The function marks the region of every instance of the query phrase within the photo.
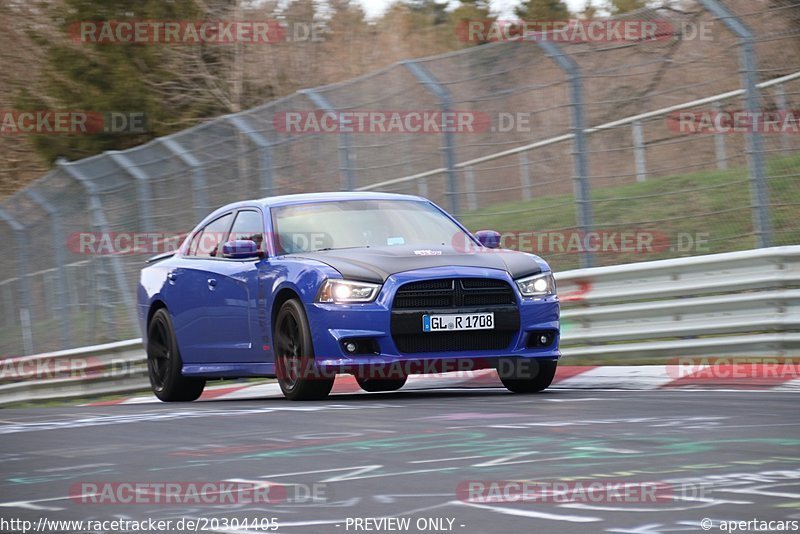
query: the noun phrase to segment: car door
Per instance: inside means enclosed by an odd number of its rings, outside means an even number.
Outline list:
[[[260,278],[264,271],[268,269],[268,264],[262,258],[266,256],[264,222],[264,217],[260,208],[243,208],[237,212],[227,240],[250,240],[256,243],[261,253],[261,258],[244,260],[224,260],[220,265],[218,271],[219,296],[224,296],[226,309],[234,298],[237,302],[237,317],[214,318],[228,325],[230,338],[229,342],[233,344],[239,362],[265,363],[267,360],[264,346],[269,344],[269,330],[266,321],[266,289]],[[244,311],[238,307],[240,298],[246,298],[247,318],[245,322]]]
[[[189,309],[184,311],[185,319],[175,326],[181,351],[188,353],[184,359],[186,363],[213,363],[247,361],[244,354],[253,349],[249,339],[249,293],[246,283],[240,281],[234,276],[242,265],[222,258],[222,247],[228,236],[235,213],[231,211],[209,222],[193,240],[182,269],[176,275],[174,282],[179,293]]]
[[[174,267],[166,274],[168,281],[165,293],[173,320],[177,342],[185,365],[212,361],[209,349],[215,344],[215,333],[208,328],[207,309],[211,300],[208,287],[213,264],[211,260],[221,237],[220,232],[227,233],[233,218],[233,213],[226,213],[195,231],[188,247]]]

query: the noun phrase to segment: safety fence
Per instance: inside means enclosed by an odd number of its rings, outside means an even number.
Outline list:
[[[15,252],[0,257],[0,354],[10,357],[137,337],[134,302],[135,286],[144,259],[189,230],[210,211],[231,201],[280,194],[330,190],[376,190],[421,194],[454,212],[472,230],[491,228],[503,232],[510,247],[541,254],[558,271],[800,243],[800,137],[787,128],[764,132],[754,127],[731,133],[719,128],[694,130],[696,122],[680,122],[683,110],[703,116],[768,113],[785,117],[800,109],[800,31],[795,0],[703,0],[690,8],[663,7],[628,13],[620,21],[655,21],[663,31],[657,39],[555,42],[533,36],[467,48],[449,54],[403,62],[347,82],[305,90],[257,108],[222,117],[126,151],[110,152],[76,162],[61,161],[50,173],[0,203],[0,234]],[[325,111],[337,115],[346,112],[465,112],[488,118],[489,126],[475,131],[407,132],[295,131],[287,127],[286,113],[314,115]],[[630,232],[645,245],[629,247],[620,242]],[[151,247],[131,248],[131,241],[146,235]]]

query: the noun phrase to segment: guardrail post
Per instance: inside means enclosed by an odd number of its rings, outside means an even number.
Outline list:
[[[340,123],[339,136],[340,170],[343,181],[341,185],[343,191],[352,191],[356,189],[357,185],[357,178],[354,167],[355,161],[355,155],[352,148],[352,143],[348,132],[346,132],[342,126],[342,120],[337,110],[327,98],[311,89],[304,89],[297,92],[305,95],[320,109],[336,116]]]
[[[26,356],[34,353],[33,344],[33,339],[31,327],[31,308],[32,304],[30,283],[29,276],[29,269],[28,254],[29,244],[26,237],[27,232],[25,226],[20,223],[7,212],[0,207],[0,220],[4,221],[14,233],[17,247],[18,274],[20,283],[19,290],[20,308],[18,311],[21,324],[23,347],[23,351]]]
[[[536,36],[533,40],[538,46],[563,69],[569,78],[572,115],[572,130],[574,137],[573,153],[574,165],[574,186],[577,209],[577,225],[583,236],[591,232],[593,223],[590,187],[588,177],[588,163],[587,159],[588,147],[586,138],[584,112],[582,78],[580,69],[576,62],[564,53],[559,46],[548,40],[547,36]],[[593,267],[595,263],[594,254],[585,247],[580,256],[581,262],[581,267]]]
[[[205,170],[202,163],[195,156],[176,141],[168,137],[156,138],[163,145],[174,155],[180,159],[184,164],[192,168],[192,183],[193,205],[197,222],[201,220],[208,214],[209,210],[208,202],[206,196],[206,181]]]
[[[84,281],[85,289],[89,301],[88,304],[90,311],[90,324],[93,325],[97,324],[98,318],[98,308],[100,308],[101,303],[98,297],[98,292],[95,286],[98,275],[95,261],[91,261],[86,265]]]
[[[776,87],[776,100],[777,106],[782,118],[785,117],[789,110],[788,109],[785,90],[783,84],[778,84]],[[791,142],[788,131],[784,131],[781,136],[782,151],[785,156],[791,153]]]
[[[727,170],[728,167],[725,134],[720,131],[714,132],[715,150],[718,170]],[[717,116],[721,111],[721,106],[719,102],[715,102],[712,106],[714,112]]]
[[[530,168],[529,160],[526,153],[522,152],[519,155],[521,192],[523,200],[527,201],[532,199]]]
[[[646,157],[646,149],[644,139],[643,129],[641,121],[637,120],[632,123],[632,128],[637,182],[644,182],[647,180]]]
[[[738,38],[740,50],[741,80],[745,93],[746,109],[752,120],[761,116],[761,99],[758,84],[758,65],[755,48],[755,38],[751,30],[726,7],[715,0],[699,0],[700,4],[717,18]],[[747,134],[747,155],[751,187],[754,230],[757,237],[757,247],[764,248],[771,246],[772,234],[769,207],[769,194],[767,184],[762,135],[757,127],[752,127]]]
[[[458,216],[460,212],[460,201],[455,159],[455,144],[452,129],[445,127],[446,122],[445,118],[451,110],[452,104],[452,97],[449,90],[424,67],[415,61],[404,61],[400,63],[406,67],[419,82],[426,87],[437,97],[442,114],[441,120],[442,134],[442,148],[444,160],[444,165],[448,178],[446,195],[448,199],[448,208],[453,215]]]
[[[272,143],[268,140],[266,136],[254,129],[244,117],[237,115],[232,115],[226,118],[239,132],[247,137],[259,150],[261,191],[264,196],[272,196],[274,184],[273,169],[271,149]]]
[[[118,152],[106,152],[107,156],[125,172],[131,176],[136,180],[137,192],[137,199],[139,210],[139,216],[142,232],[149,233],[155,232],[152,226],[153,221],[151,204],[152,200],[152,194],[148,175],[138,167],[126,156],[122,153]]]
[[[61,157],[55,164],[81,185],[85,190],[89,198],[89,208],[92,213],[93,223],[103,234],[110,236],[110,229],[96,185],[73,164]],[[119,255],[113,254],[110,257],[110,262],[116,284],[126,310],[132,328],[137,328],[138,322],[138,317],[131,291],[126,282]],[[106,320],[111,320],[114,327],[113,317],[105,317]]]
[[[48,215],[51,224],[52,244],[52,249],[57,267],[58,278],[57,287],[55,291],[57,297],[61,327],[61,339],[63,347],[72,347],[73,343],[71,331],[71,317],[72,311],[69,305],[69,281],[67,276],[65,251],[66,241],[62,233],[63,224],[60,212],[56,206],[48,201],[38,192],[29,187],[22,191]]]

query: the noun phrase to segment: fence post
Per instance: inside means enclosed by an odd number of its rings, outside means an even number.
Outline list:
[[[261,189],[263,196],[272,196],[274,184],[273,169],[271,149],[272,144],[269,141],[266,136],[254,129],[244,117],[237,115],[231,115],[226,118],[239,132],[247,137],[259,150],[259,154],[261,170],[260,176]]]
[[[340,125],[339,136],[340,171],[344,180],[341,186],[342,190],[349,191],[355,190],[357,186],[357,178],[353,164],[355,163],[355,155],[352,148],[352,143],[348,132],[346,132],[342,126],[342,120],[337,110],[327,98],[311,89],[304,89],[297,92],[305,95],[320,109],[328,113],[332,113],[338,120]]]
[[[467,210],[473,211],[477,209],[477,199],[476,192],[475,177],[473,168],[468,166],[464,168],[465,180],[465,185],[467,200]]]
[[[4,325],[11,326],[15,323],[15,311],[13,307],[13,298],[10,293],[12,292],[11,284],[9,280],[4,280],[0,285],[0,291],[2,291],[3,299],[3,307]]]
[[[641,121],[637,120],[632,123],[632,128],[637,182],[646,182],[647,178],[646,159],[646,149],[644,139],[643,129]]]
[[[208,201],[206,197],[206,183],[205,170],[202,163],[195,156],[176,141],[169,137],[156,138],[168,150],[182,161],[186,165],[192,168],[193,182],[192,190],[195,215],[197,223],[207,215],[209,210]]]
[[[96,185],[73,164],[62,158],[56,160],[56,165],[60,168],[69,176],[78,182],[85,190],[89,197],[89,206],[95,226],[105,235],[111,235],[109,226]],[[137,328],[138,322],[137,312],[131,291],[126,282],[119,255],[111,254],[110,259],[111,266],[116,284],[124,305],[127,309],[128,317],[132,328]],[[113,316],[104,318],[111,321],[112,327],[115,323]]]
[[[738,38],[740,50],[741,82],[745,91],[746,109],[752,119],[761,115],[761,101],[757,78],[758,64],[754,45],[755,39],[751,30],[726,7],[715,0],[699,0],[700,4],[722,22]],[[754,229],[757,239],[757,247],[762,248],[771,246],[772,236],[769,208],[770,208],[763,149],[763,138],[758,128],[750,128],[747,134],[747,155],[751,188]]]
[[[445,118],[451,110],[452,104],[452,97],[448,89],[429,72],[425,67],[414,61],[404,61],[400,63],[407,68],[416,79],[437,97],[442,114],[441,124],[442,128],[442,148],[444,160],[444,165],[448,178],[446,195],[449,199],[448,208],[453,215],[458,216],[460,212],[460,203],[457,173],[455,159],[455,144],[452,129],[444,127],[445,123]]]
[[[520,179],[522,195],[523,200],[527,201],[532,199],[530,168],[529,161],[525,152],[520,152],[519,156],[520,170]]]
[[[788,108],[785,90],[783,84],[778,84],[776,87],[776,100],[777,106],[782,118],[785,117],[788,112]],[[788,131],[784,131],[781,136],[782,153],[787,156],[791,151],[791,142]]]
[[[25,226],[20,223],[7,212],[0,207],[0,219],[8,225],[14,234],[18,251],[18,274],[20,282],[19,291],[19,296],[21,307],[18,311],[21,324],[23,345],[23,351],[26,356],[34,353],[33,342],[33,338],[31,328],[31,308],[32,304],[31,291],[29,276],[29,271],[28,252],[29,244],[26,237],[27,232]]]
[[[720,131],[716,131],[714,134],[716,159],[717,159],[717,168],[720,170],[727,170],[728,167],[725,134]],[[712,107],[715,115],[719,116],[721,112],[721,106],[719,102],[715,102]]]
[[[72,311],[69,305],[69,281],[67,277],[65,252],[66,242],[62,233],[63,224],[61,219],[61,215],[56,205],[47,201],[40,193],[29,187],[22,191],[48,215],[51,224],[52,244],[52,249],[57,267],[58,279],[56,293],[58,302],[61,328],[62,348],[72,347],[73,343],[71,331],[71,317]]]
[[[139,205],[139,217],[142,231],[146,233],[151,233],[155,231],[152,225],[152,193],[149,180],[149,176],[132,162],[129,158],[122,153],[118,152],[106,152],[107,156],[125,172],[131,176],[136,180],[137,190],[137,201]]]
[[[588,149],[585,128],[582,79],[580,69],[575,61],[564,53],[559,46],[543,37],[538,36],[532,40],[563,69],[569,78],[572,115],[572,130],[574,137],[573,153],[574,165],[574,186],[577,208],[577,225],[583,236],[591,232],[593,224],[590,185],[588,179],[588,164],[587,159]],[[586,268],[595,266],[594,254],[585,247],[580,256],[582,267]]]

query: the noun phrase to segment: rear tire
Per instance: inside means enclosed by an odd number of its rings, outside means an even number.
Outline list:
[[[557,367],[557,360],[549,360],[537,359],[527,360],[520,358],[502,360],[498,366],[498,373],[503,384],[510,392],[521,394],[530,394],[540,392],[548,388],[554,379]]]
[[[335,379],[324,377],[316,370],[310,327],[303,306],[297,299],[290,299],[285,302],[278,311],[275,322],[274,331],[275,362],[279,385],[285,397],[290,400],[316,400],[323,399],[330,393]]]
[[[155,312],[148,326],[147,362],[148,366],[148,373],[152,389],[157,398],[165,402],[184,402],[193,401],[200,397],[205,386],[206,380],[202,378],[184,377],[181,372],[182,361],[178,348],[171,317],[164,307]]]
[[[398,390],[404,386],[407,380],[407,377],[399,379],[369,379],[356,377],[356,380],[361,389],[368,392],[385,392]]]

